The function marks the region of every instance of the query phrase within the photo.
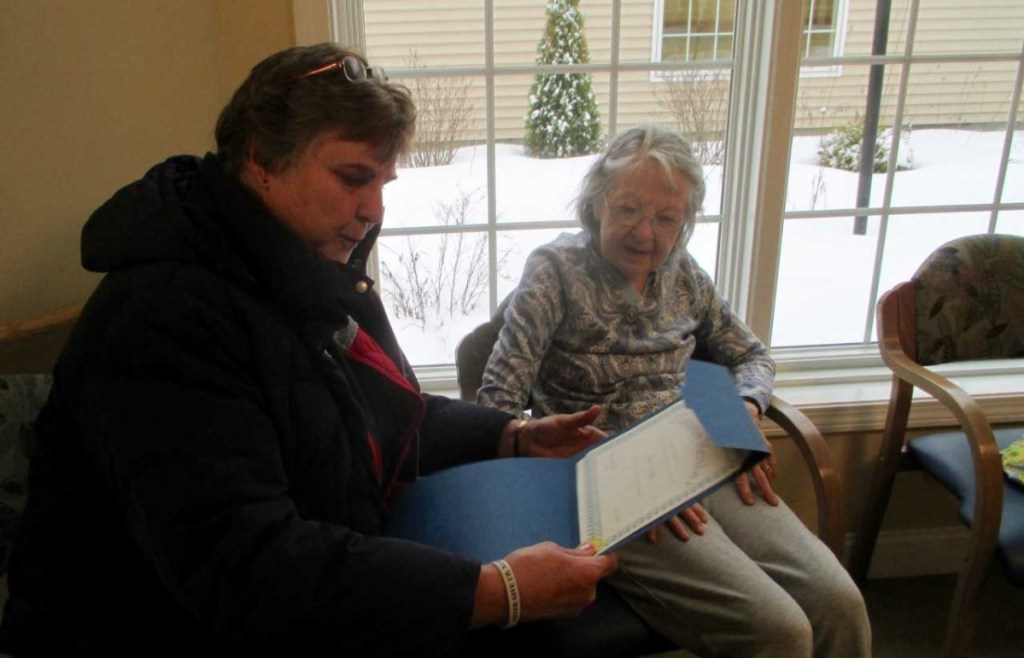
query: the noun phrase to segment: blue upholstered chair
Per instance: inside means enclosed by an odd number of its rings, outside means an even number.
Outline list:
[[[923,468],[960,500],[960,518],[970,529],[970,542],[953,596],[944,651],[947,656],[965,655],[969,648],[974,616],[974,601],[995,557],[1012,584],[1024,587],[1024,487],[1011,483],[1003,474],[1000,450],[1024,435],[1024,427],[992,429],[977,403],[963,390],[928,367],[940,364],[988,359],[1024,359],[1024,237],[1001,235],[975,235],[952,240],[932,253],[908,282],[901,283],[881,297],[878,304],[878,335],[882,358],[893,372],[892,394],[875,476],[852,554],[851,571],[856,580],[864,581],[897,470],[908,467]],[[959,429],[905,440],[913,387],[918,387],[938,399],[955,416]]]
[[[510,631],[495,630],[476,633],[481,655],[548,657],[623,658],[648,655],[676,648],[637,616],[613,588],[601,582],[598,588],[597,600],[576,618],[525,624]],[[818,536],[842,560],[845,535],[845,505],[842,487],[829,450],[819,431],[802,412],[775,397],[765,415],[782,428],[798,447],[810,473],[817,500]],[[473,401],[481,384],[483,372],[504,321],[504,311],[510,300],[506,297],[490,321],[479,326],[461,340],[456,350],[456,364],[461,398]]]

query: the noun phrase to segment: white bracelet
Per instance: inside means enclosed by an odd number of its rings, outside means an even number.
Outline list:
[[[493,562],[502,577],[506,593],[508,605],[508,618],[506,623],[501,627],[506,628],[510,628],[516,625],[520,619],[521,605],[517,583],[513,572],[509,564],[504,559],[500,559]]]

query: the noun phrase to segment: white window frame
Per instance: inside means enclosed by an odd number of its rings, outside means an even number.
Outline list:
[[[736,222],[721,222],[716,286],[758,335],[770,336],[784,220],[801,214],[785,212],[785,194],[788,171],[772,164],[790,160],[798,79],[808,70],[835,70],[843,63],[831,58],[813,58],[800,67],[803,22],[799,4],[790,0],[765,0],[757,2],[737,2],[736,34],[753,38],[735,38],[735,78],[730,98],[729,135],[721,217],[736,217]],[[785,348],[772,351],[778,365],[776,392],[805,411],[823,432],[873,430],[883,427],[891,377],[873,344],[832,347]],[[492,268],[496,260],[496,232],[529,228],[563,228],[564,221],[523,226],[497,223],[494,195],[494,79],[504,73],[559,72],[567,67],[539,66],[496,67],[494,61],[493,0],[485,0],[486,62],[480,69],[449,71],[453,75],[484,75],[487,89],[488,219]],[[1006,394],[991,391],[1014,390],[1010,382],[1023,382],[1024,366],[998,361],[979,366],[956,366],[938,370],[954,375],[970,393],[979,393],[982,405],[993,422],[1021,421],[1024,391]],[[351,44],[362,43],[362,0],[293,0],[297,44],[339,39]],[[618,62],[619,0],[613,0],[611,65],[582,65],[572,70],[610,73],[608,133],[616,133],[618,71],[637,67]],[[416,369],[424,390],[458,395],[453,365]],[[938,402],[914,405],[910,426],[937,425],[953,420]],[[856,64],[883,62],[908,64],[935,58],[892,55],[856,58]],[[649,68],[693,68],[693,62],[666,66],[653,57]],[[439,233],[441,228],[393,230],[395,234]],[[496,276],[492,270],[490,293],[491,310],[497,305]],[[845,35],[847,0],[840,0],[841,35]],[[1024,204],[998,204],[998,199],[987,209],[1024,209]],[[1016,97],[1019,101],[1024,51],[1019,56]],[[865,213],[888,217],[889,208],[871,208]],[[1009,141],[1000,172],[1005,176]],[[445,74],[445,69],[431,69],[431,75]],[[402,71],[401,75],[416,75],[416,71]]]

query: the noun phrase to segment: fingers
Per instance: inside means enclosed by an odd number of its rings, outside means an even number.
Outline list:
[[[756,497],[752,490],[749,478],[747,473],[741,473],[736,479],[736,485],[739,496],[742,502],[748,505],[752,505],[756,502]]]
[[[657,542],[659,535],[659,530],[658,526],[653,526],[646,534],[646,538],[649,543],[653,544]]]
[[[591,424],[601,412],[601,405],[592,405],[589,409],[579,412],[545,417],[528,423],[521,431],[520,454],[538,457],[565,457],[570,456],[606,437],[605,433]]]
[[[684,542],[688,541],[690,537],[683,522],[679,519],[682,514],[669,519],[666,523],[666,525],[677,539]]]
[[[778,506],[779,500],[772,487],[771,482],[775,475],[774,467],[767,463],[770,460],[765,460],[751,471],[765,501],[774,506]]]
[[[760,415],[761,413],[759,407],[750,400],[744,400],[744,405],[750,415],[756,424],[760,424]]]
[[[708,517],[706,512],[700,504],[696,504],[682,511],[680,516],[686,523],[692,531],[699,535],[703,535],[706,523],[708,522]]]
[[[755,481],[762,498],[771,505],[776,507],[779,503],[779,499],[770,482],[774,477],[775,470],[773,465],[774,459],[770,457],[756,466],[748,473],[741,473],[736,480],[736,484],[739,497],[746,505],[754,505],[757,497],[751,484],[751,478]],[[766,471],[765,465],[770,466]]]
[[[582,429],[594,422],[601,412],[601,405],[594,404],[588,409],[583,411],[570,414],[565,414],[560,417],[559,424],[565,429],[569,430],[578,429]]]

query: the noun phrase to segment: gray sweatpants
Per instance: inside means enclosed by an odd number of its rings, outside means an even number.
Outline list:
[[[617,551],[621,568],[608,579],[630,605],[658,631],[687,650],[702,656],[815,657],[868,657],[871,652],[871,634],[864,601],[857,587],[833,554],[803,524],[783,502],[774,508],[759,498],[754,506],[744,505],[731,483],[703,501],[710,518],[702,537],[690,531],[691,539],[683,543],[665,528],[660,528],[658,541],[652,545],[643,535]]]

